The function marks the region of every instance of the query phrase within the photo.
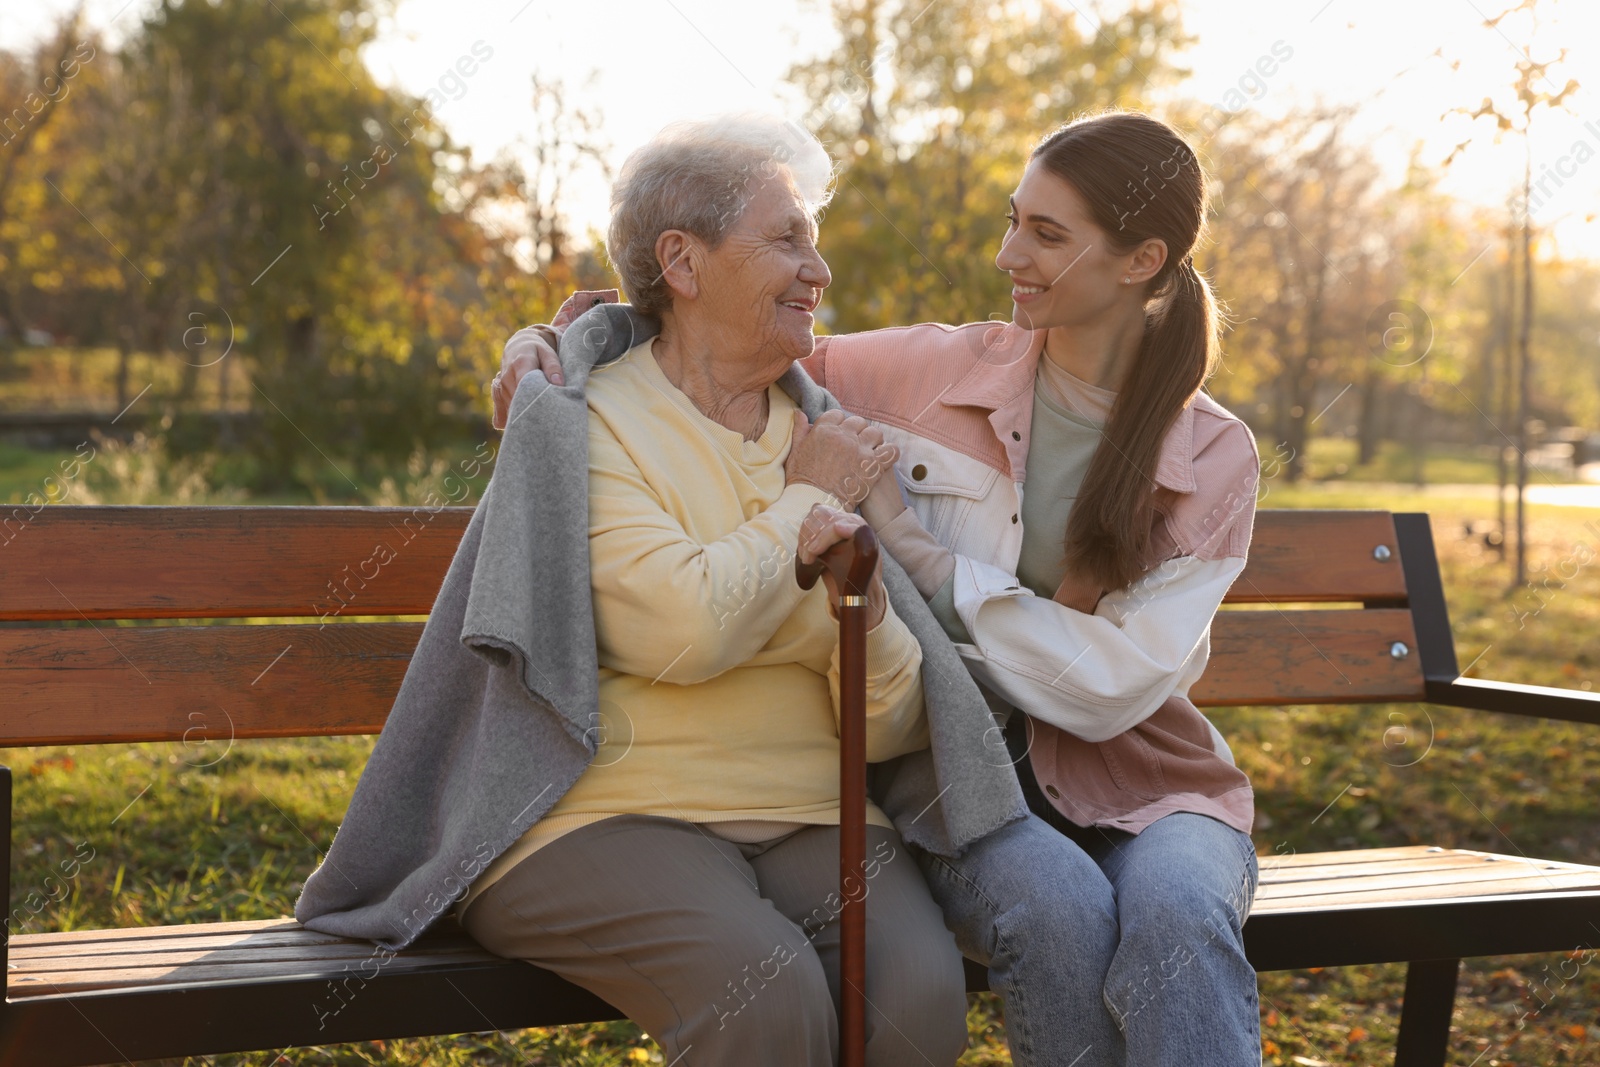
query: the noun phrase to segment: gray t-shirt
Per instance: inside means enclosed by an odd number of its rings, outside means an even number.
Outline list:
[[[1102,416],[1114,394],[1068,377],[1041,357],[1041,372],[1036,378],[1021,515],[1023,536],[1017,568],[1018,579],[1039,597],[1052,598],[1064,575],[1064,543],[1067,520],[1091,459],[1102,438],[1103,423],[1091,416]],[[953,641],[970,644],[971,638],[953,606],[953,574],[930,601],[930,607]]]

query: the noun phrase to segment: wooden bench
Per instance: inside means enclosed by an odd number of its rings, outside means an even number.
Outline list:
[[[0,551],[0,747],[185,740],[201,717],[214,732],[223,708],[237,739],[379,732],[420,634],[422,623],[356,621],[353,615],[426,615],[471,513],[469,508],[57,506],[40,510]],[[316,934],[286,919],[14,936],[7,947],[7,992],[0,1014],[0,1063],[53,1067],[374,1039],[544,1026],[617,1018],[616,1009],[542,970],[492,957],[446,922],[393,959],[370,944]],[[1419,702],[1600,723],[1600,695],[1460,678],[1427,516],[1369,511],[1262,511],[1248,567],[1214,625],[1210,667],[1193,696],[1204,705]],[[1600,937],[1600,868],[1444,848],[1411,847],[1262,858],[1262,884],[1245,933],[1250,959],[1260,971],[1408,961],[1397,1065],[1443,1065],[1460,958],[1575,949]],[[99,620],[240,619],[304,619],[279,625],[85,625]],[[10,775],[4,770],[4,877],[9,890]],[[983,989],[982,969],[972,967],[972,989]]]

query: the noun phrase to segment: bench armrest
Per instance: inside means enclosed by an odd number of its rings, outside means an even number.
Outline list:
[[[1600,724],[1600,693],[1461,677],[1446,681],[1430,679],[1426,682],[1427,701],[1445,706],[1485,710],[1551,719]]]
[[[11,878],[12,811],[13,796],[11,769],[0,765],[0,898],[7,910],[4,925],[0,930],[0,982],[5,982],[9,971],[9,941],[12,926],[10,906]],[[0,985],[0,1011],[4,1010],[7,985]]]
[[[1463,677],[1458,666],[1429,518],[1426,513],[1397,513],[1393,515],[1425,683],[1425,700],[1444,706],[1485,710],[1543,718],[1600,724],[1600,693]]]

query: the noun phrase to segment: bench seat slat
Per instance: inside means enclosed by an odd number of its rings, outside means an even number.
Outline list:
[[[1470,850],[1420,846],[1402,846],[1354,851],[1311,853],[1279,857],[1260,856],[1260,882],[1251,914],[1303,909],[1305,899],[1339,897],[1369,906],[1404,900],[1473,898],[1488,893],[1539,893],[1562,889],[1600,889],[1600,867]]]
[[[19,935],[13,938],[8,991],[12,997],[266,977],[344,977],[374,957],[370,941],[339,938],[307,930],[288,918],[275,920]],[[1332,907],[1412,907],[1429,902],[1471,901],[1577,890],[1600,892],[1600,867],[1526,859],[1478,851],[1409,846],[1352,852],[1312,853],[1290,857],[1262,857],[1262,880],[1251,915],[1292,915]],[[381,971],[395,973],[504,962],[479,947],[448,919],[403,953],[381,964]]]
[[[1470,850],[1444,848],[1439,846],[1410,845],[1406,846],[1389,846],[1358,850],[1300,853],[1294,852],[1261,857],[1263,877],[1270,866],[1274,871],[1304,865],[1331,866],[1349,864],[1355,865],[1451,853],[1470,855],[1488,855]]]
[[[105,942],[89,944],[40,944],[12,954],[10,960],[23,970],[58,966],[76,967],[84,960],[132,960],[138,956],[150,965],[163,959],[178,962],[208,954],[215,958],[248,958],[261,953],[263,958],[307,960],[361,958],[380,952],[375,944],[363,940],[332,937],[303,929],[298,931],[253,935],[230,939],[208,938],[196,943],[178,943],[172,939],[154,938],[133,942]],[[464,933],[448,939],[425,939],[406,951],[454,950],[463,946],[476,946]]]
[[[93,954],[102,956],[122,953],[183,952],[198,950],[220,950],[243,944],[255,949],[291,947],[350,945],[350,939],[295,927],[286,930],[262,933],[240,933],[193,937],[164,936],[158,932],[172,928],[152,928],[150,937],[73,941],[53,941],[36,944],[12,945],[10,952],[10,962],[38,960],[53,956]]]
[[[25,995],[28,990],[56,994],[116,988],[146,987],[226,980],[302,977],[325,977],[331,980],[349,976],[354,980],[359,976],[355,969],[344,971],[344,965],[290,960],[269,962],[236,961],[213,964],[202,962],[174,966],[162,965],[28,974],[18,972],[9,977],[8,994],[12,996]],[[382,967],[379,973],[398,973],[436,970],[451,966],[481,965],[488,954],[480,949],[430,954],[396,956]]]
[[[1452,849],[1410,857],[1400,857],[1368,863],[1311,863],[1292,865],[1279,863],[1276,858],[1261,858],[1261,882],[1282,885],[1308,880],[1331,880],[1387,874],[1430,871],[1437,872],[1459,869],[1481,869],[1485,864],[1504,862],[1506,858],[1494,854]],[[1531,862],[1543,870],[1570,872],[1600,872],[1600,868],[1579,864],[1539,859],[1530,862],[1514,856],[1508,861],[1524,864]]]
[[[1286,887],[1301,883],[1320,883],[1325,884],[1392,875],[1427,874],[1448,879],[1453,872],[1481,870],[1485,862],[1478,858],[1446,855],[1414,861],[1395,861],[1357,865],[1338,865],[1323,867],[1304,866],[1273,871],[1271,881],[1275,886]],[[1267,870],[1262,868],[1262,881],[1267,882]]]
[[[330,937],[305,928],[292,918],[282,917],[277,919],[199,922],[173,926],[128,927],[109,929],[91,929],[35,934],[17,934],[9,940],[10,953],[50,944],[73,944],[106,941],[165,939],[178,939],[221,935],[238,936],[269,932],[286,932],[305,937]]]
[[[1600,870],[1576,871],[1548,871],[1509,861],[1471,868],[1437,871],[1421,871],[1346,878],[1273,884],[1265,898],[1269,902],[1292,902],[1306,898],[1340,895],[1380,896],[1386,899],[1414,899],[1407,895],[1411,890],[1420,890],[1432,896],[1451,896],[1483,892],[1475,887],[1481,884],[1518,886],[1517,891],[1537,892],[1570,889],[1600,889]],[[1523,881],[1529,883],[1525,889],[1520,886]]]
[[[1577,894],[1600,894],[1600,877],[1562,874],[1547,879],[1531,875],[1450,885],[1430,884],[1387,888],[1370,892],[1339,892],[1282,898],[1267,901],[1260,910],[1261,914],[1280,914],[1296,912],[1316,913],[1334,906],[1389,907],[1409,903],[1440,902],[1488,897],[1504,900],[1516,897],[1569,892]],[[1594,914],[1600,919],[1600,898],[1594,904]],[[1576,947],[1584,935],[1580,933],[1572,941]]]
[[[376,954],[374,945],[347,941],[335,945],[317,944],[265,946],[249,942],[221,948],[172,949],[150,952],[77,953],[29,957],[14,961],[18,965],[13,974],[23,978],[30,975],[67,974],[78,971],[112,969],[179,968],[197,964],[224,966],[238,964],[273,963],[285,962],[306,965],[313,969],[329,968],[336,970],[347,964],[355,965],[371,959],[376,967],[385,957]],[[468,943],[461,945],[430,945],[407,951],[407,958],[434,958],[459,955],[463,951],[482,953],[478,946]]]

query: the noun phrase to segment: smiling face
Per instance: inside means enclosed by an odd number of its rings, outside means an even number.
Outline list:
[[[832,277],[816,246],[817,228],[801,197],[781,171],[776,178],[759,182],[741,216],[716,248],[704,251],[703,270],[693,311],[701,327],[721,336],[726,352],[758,350],[758,361],[779,364],[778,375],[794,361],[812,354],[814,313]],[[689,311],[680,300],[674,311]]]
[[[1093,221],[1084,199],[1071,184],[1051,173],[1037,159],[1030,162],[1010,202],[1009,226],[995,264],[1011,276],[1015,323],[1032,330],[1089,324],[1131,299],[1142,302],[1143,285],[1164,260],[1165,246],[1158,241],[1146,241],[1130,249],[1115,247],[1109,235]],[[1154,259],[1152,245],[1160,245],[1159,259]]]

